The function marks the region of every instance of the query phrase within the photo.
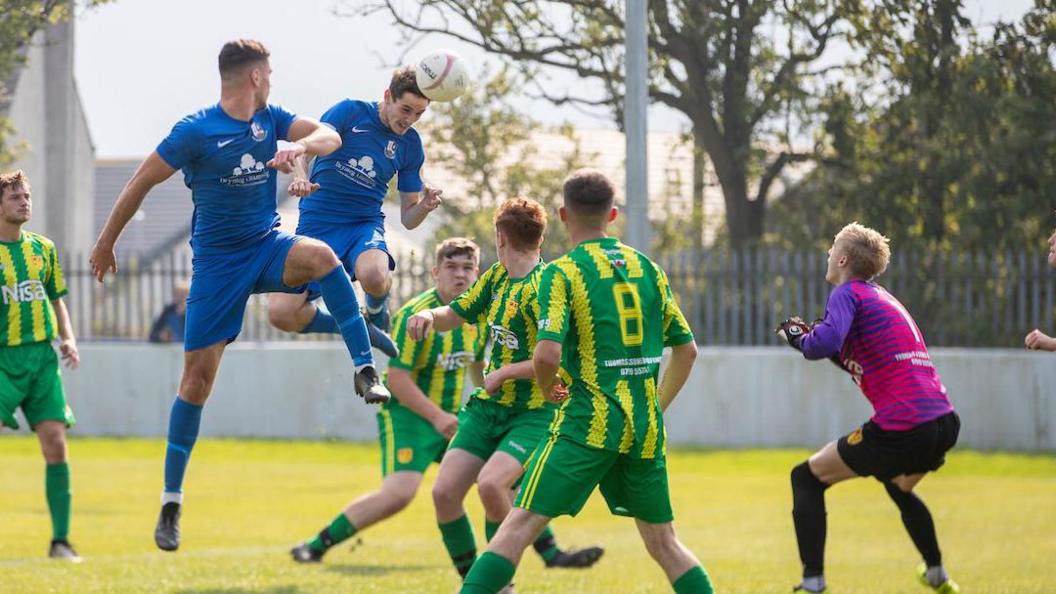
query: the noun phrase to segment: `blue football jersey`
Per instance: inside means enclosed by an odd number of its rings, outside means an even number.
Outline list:
[[[188,116],[179,121],[156,149],[161,158],[173,168],[182,170],[186,186],[191,189],[193,205],[191,245],[196,255],[235,250],[250,245],[278,225],[279,219],[276,209],[276,171],[264,165],[276,154],[278,139],[286,139],[296,116],[282,107],[270,105],[256,112],[250,121],[237,120],[224,112],[220,105],[216,104]]]
[[[339,133],[342,140],[342,147],[330,155],[316,158],[310,179],[321,186],[318,190],[300,201],[300,217],[315,222],[343,223],[383,219],[381,208],[390,180],[398,175],[397,187],[400,192],[420,192],[423,186],[420,173],[424,158],[424,150],[418,132],[412,128],[401,136],[393,132],[379,119],[377,103],[346,99],[333,106],[322,116],[321,121]]]

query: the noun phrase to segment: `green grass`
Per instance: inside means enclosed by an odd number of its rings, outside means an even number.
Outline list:
[[[436,469],[430,471],[419,497],[406,512],[361,534],[362,544],[351,553],[347,544],[332,550],[322,565],[302,566],[289,561],[286,551],[293,544],[319,530],[352,497],[379,484],[378,452],[371,444],[204,440],[198,444],[190,467],[181,551],[172,555],[155,551],[152,538],[162,471],[163,441],[130,439],[73,439],[70,444],[74,490],[73,540],[86,561],[78,567],[44,559],[51,530],[43,494],[43,464],[34,438],[8,435],[0,438],[0,592],[167,592],[185,594],[294,594],[314,592],[455,592],[458,581],[439,540],[428,493]],[[934,513],[947,566],[966,592],[1027,594],[1056,591],[1056,457],[957,452],[941,473],[924,481],[918,489]],[[789,469],[808,453],[795,450],[739,451],[681,451],[671,453],[669,468],[677,530],[685,543],[704,561],[720,592],[761,594],[790,592],[799,570],[790,517]],[[919,557],[902,528],[896,509],[875,481],[859,480],[830,489],[827,573],[833,593],[925,593],[912,576]],[[560,518],[554,523],[559,542],[568,545],[602,544],[608,551],[597,567],[587,571],[545,570],[537,557],[528,552],[516,578],[518,592],[621,593],[670,592],[666,579],[643,550],[631,520],[611,517],[597,494],[577,518]],[[468,507],[482,539],[482,512],[473,492]]]

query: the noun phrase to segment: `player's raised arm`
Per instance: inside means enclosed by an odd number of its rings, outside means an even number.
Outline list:
[[[296,162],[301,156],[306,155],[326,156],[332,153],[341,147],[342,142],[339,134],[331,128],[312,118],[299,117],[290,125],[287,137],[291,145],[277,150],[275,156],[267,162],[267,166],[288,174],[293,173]]]
[[[439,207],[442,203],[442,190],[426,185],[421,192],[400,192],[401,206],[401,222],[406,229],[413,229],[419,226],[431,212]]]
[[[448,305],[415,313],[408,321],[407,326],[408,335],[415,340],[422,340],[432,330],[443,332],[453,330],[466,321]]]
[[[169,178],[176,170],[160,157],[156,150],[142,162],[120,193],[102,230],[91,252],[90,261],[93,273],[97,280],[102,281],[107,272],[117,273],[116,259],[114,247],[121,233],[141,205],[147,194],[153,187]]]

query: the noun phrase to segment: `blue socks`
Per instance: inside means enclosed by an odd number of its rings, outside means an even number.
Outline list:
[[[379,312],[383,306],[384,308],[389,298],[388,294],[382,297],[376,297],[368,293],[365,293],[366,297],[366,306],[369,312]]]
[[[357,369],[367,365],[374,366],[374,360],[368,335],[366,323],[361,314],[356,296],[351,282],[343,267],[339,265],[317,281],[324,301],[342,336]],[[312,324],[319,318],[318,313]]]
[[[315,316],[312,320],[300,333],[340,333],[340,328],[335,319],[329,314],[317,308]]]
[[[181,493],[184,476],[189,458],[199,432],[200,422],[203,407],[186,402],[177,396],[171,408],[169,421],[168,440],[165,462],[165,493]]]

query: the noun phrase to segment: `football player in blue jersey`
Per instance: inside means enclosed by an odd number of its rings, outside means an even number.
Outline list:
[[[345,99],[331,107],[321,118],[322,123],[340,133],[342,145],[336,152],[316,158],[308,177],[307,156],[299,159],[289,193],[302,196],[297,233],[324,241],[334,250],[351,276],[359,281],[366,296],[367,319],[381,330],[389,331],[389,316],[386,304],[395,263],[386,246],[382,204],[392,178],[396,177],[401,203],[401,222],[406,229],[414,229],[442,203],[441,191],[424,185],[420,173],[425,157],[421,139],[414,127],[430,103],[416,84],[414,67],[396,69],[380,103]],[[269,316],[275,327],[292,332],[335,332],[333,325],[311,301],[317,293],[313,284],[301,295],[277,294],[269,295]],[[372,343],[391,356],[395,356],[395,347],[389,338],[371,328]]]
[[[369,348],[366,327],[355,301],[353,286],[333,250],[321,241],[279,231],[276,207],[276,169],[289,174],[302,154],[327,155],[340,148],[341,138],[333,129],[267,102],[270,89],[269,51],[258,41],[240,40],[224,44],[219,56],[221,100],[178,121],[171,132],[143,162],[121,192],[91,254],[92,271],[100,282],[108,272],[117,273],[114,244],[151,189],[181,168],[194,204],[190,242],[194,258],[185,329],[185,360],[178,393],[170,412],[162,505],[154,540],[161,550],[175,551],[180,543],[179,522],[182,504],[182,484],[189,457],[197,437],[202,409],[210,393],[226,345],[238,336],[249,294],[272,292],[300,293],[314,280],[355,362],[354,390],[369,403],[388,401],[389,393],[378,381]],[[279,139],[293,143],[279,149]]]

